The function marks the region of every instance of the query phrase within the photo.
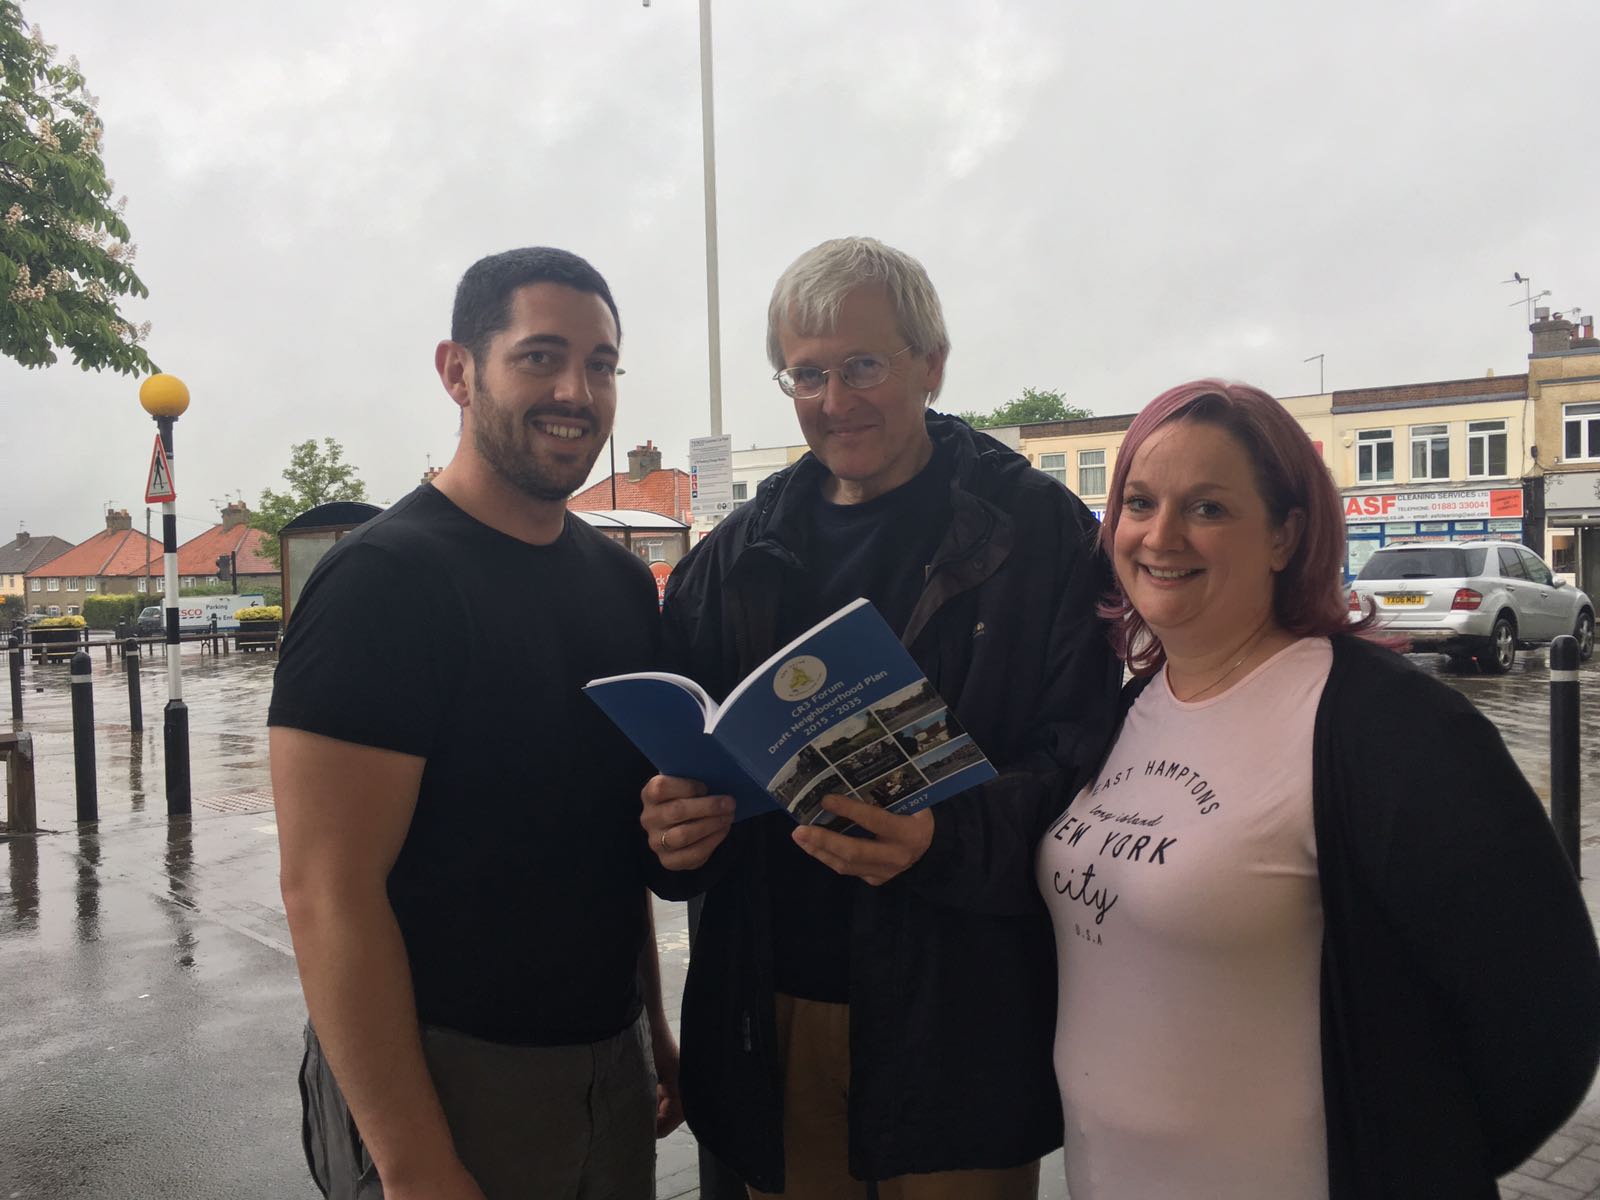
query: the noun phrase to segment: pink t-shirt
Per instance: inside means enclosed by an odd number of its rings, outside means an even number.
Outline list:
[[[1055,1063],[1065,1119],[1065,1168],[1072,1200],[1326,1200],[1328,1192],[1319,1026],[1321,912],[1311,800],[1312,725],[1333,657],[1327,639],[1302,639],[1286,647],[1219,696],[1186,704],[1173,697],[1163,671],[1136,700],[1099,779],[1081,793],[1041,843],[1036,869],[1056,930],[1060,984]]]

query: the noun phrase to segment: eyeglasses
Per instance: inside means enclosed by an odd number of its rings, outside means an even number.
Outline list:
[[[828,376],[836,371],[841,381],[851,389],[866,389],[877,385],[890,375],[892,360],[911,350],[909,345],[889,355],[863,354],[844,359],[836,368],[827,369],[811,366],[786,368],[775,373],[773,378],[788,396],[795,399],[812,399],[822,395],[826,388]]]

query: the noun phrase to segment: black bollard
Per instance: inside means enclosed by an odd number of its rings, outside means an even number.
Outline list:
[[[214,613],[210,619],[211,645],[211,651],[214,657],[219,652],[218,643],[218,618]]]
[[[14,633],[10,636],[8,653],[12,719],[14,726],[23,722],[23,698],[21,678],[22,666],[22,657],[21,642],[18,636]]]
[[[189,752],[189,724],[186,703],[180,699],[170,699],[164,709],[164,757],[166,776],[167,815],[189,815],[191,811],[191,782]]]
[[[1549,651],[1551,691],[1551,818],[1555,833],[1574,870],[1581,877],[1579,820],[1580,798],[1579,754],[1579,659],[1576,639],[1569,634],[1554,639]]]
[[[124,658],[127,677],[129,698],[130,730],[135,733],[142,732],[142,706],[139,652],[136,639],[129,637],[124,644]]]
[[[87,651],[79,649],[72,658],[70,670],[77,813],[78,822],[98,821],[92,683],[92,660]]]

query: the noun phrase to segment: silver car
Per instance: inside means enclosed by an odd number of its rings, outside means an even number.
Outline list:
[[[1545,563],[1527,547],[1511,542],[1471,541],[1392,543],[1375,551],[1357,576],[1348,598],[1353,621],[1368,610],[1378,613],[1381,629],[1410,638],[1412,651],[1449,654],[1459,665],[1474,657],[1485,672],[1498,674],[1510,670],[1517,649],[1546,644],[1563,633],[1576,637],[1581,659],[1588,660],[1594,648],[1594,608],[1588,594],[1555,578]]]

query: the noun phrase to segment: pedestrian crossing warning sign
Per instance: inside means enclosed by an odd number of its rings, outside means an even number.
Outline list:
[[[161,437],[157,434],[150,464],[145,499],[145,503],[171,502],[175,500],[176,496],[170,463],[163,445]]]

